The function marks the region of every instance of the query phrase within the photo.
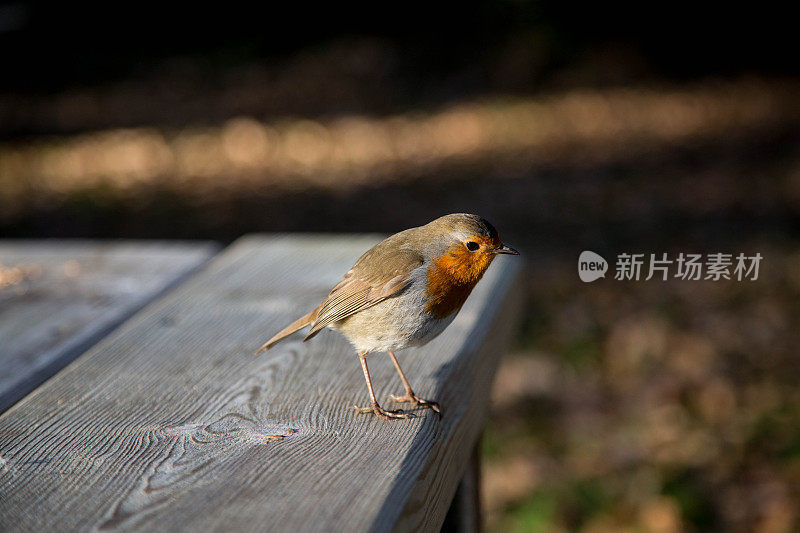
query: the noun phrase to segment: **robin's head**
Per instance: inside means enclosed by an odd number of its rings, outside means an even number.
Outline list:
[[[470,283],[477,283],[496,255],[501,254],[519,255],[517,251],[503,244],[496,229],[487,220],[477,215],[460,213],[443,216],[429,224],[433,233],[443,239],[438,247],[433,261],[437,268],[457,282]]]

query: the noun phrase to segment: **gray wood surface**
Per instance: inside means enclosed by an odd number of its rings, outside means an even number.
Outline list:
[[[417,419],[386,421],[354,412],[352,404],[367,405],[367,394],[357,357],[346,340],[329,330],[304,344],[298,335],[257,356],[252,353],[266,338],[318,303],[376,237],[246,237],[215,258],[206,269],[144,309],[76,361],[0,417],[0,531],[82,530],[333,531],[439,530],[484,422],[490,383],[517,313],[520,291],[513,288],[522,263],[515,257],[499,257],[453,323],[441,336],[423,348],[397,353],[417,394],[441,401],[443,420],[423,410]],[[392,407],[388,394],[403,390],[387,355],[375,353],[369,360],[379,400]]]
[[[63,367],[144,305],[208,260],[218,246],[204,243],[47,241],[0,241],[0,413]]]
[[[481,443],[480,438],[473,448],[472,454],[461,479],[441,529],[442,533],[478,533],[482,531],[483,522],[481,504],[481,489],[480,485],[481,479]]]

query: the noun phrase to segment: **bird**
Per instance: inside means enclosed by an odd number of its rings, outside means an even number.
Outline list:
[[[281,330],[261,346],[256,353],[268,350],[280,341],[306,327],[310,328],[303,341],[311,339],[326,327],[344,335],[354,347],[359,359],[369,393],[370,405],[366,407],[353,406],[360,413],[373,413],[382,419],[407,419],[416,416],[401,409],[387,411],[377,402],[367,363],[367,355],[377,352],[385,352],[390,356],[405,389],[405,395],[391,397],[397,403],[409,403],[415,408],[429,408],[441,418],[441,408],[436,401],[421,398],[415,394],[394,353],[405,348],[422,346],[437,336],[452,322],[474,288],[497,255],[503,254],[520,255],[516,250],[503,244],[496,229],[486,219],[474,214],[456,213],[443,216],[421,226],[408,229],[390,236],[366,251],[317,307]]]

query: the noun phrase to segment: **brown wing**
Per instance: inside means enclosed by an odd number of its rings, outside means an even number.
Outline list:
[[[316,310],[316,317],[308,334],[304,340],[311,338],[328,325],[378,303],[400,292],[409,284],[411,271],[423,264],[423,259],[418,253],[398,248],[394,239],[390,238],[380,243],[364,254],[344,277],[342,281],[333,288],[328,296]]]

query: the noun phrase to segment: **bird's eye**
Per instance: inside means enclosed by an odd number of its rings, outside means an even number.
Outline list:
[[[470,251],[475,251],[479,249],[479,244],[473,241],[468,241],[466,244],[467,249]]]

